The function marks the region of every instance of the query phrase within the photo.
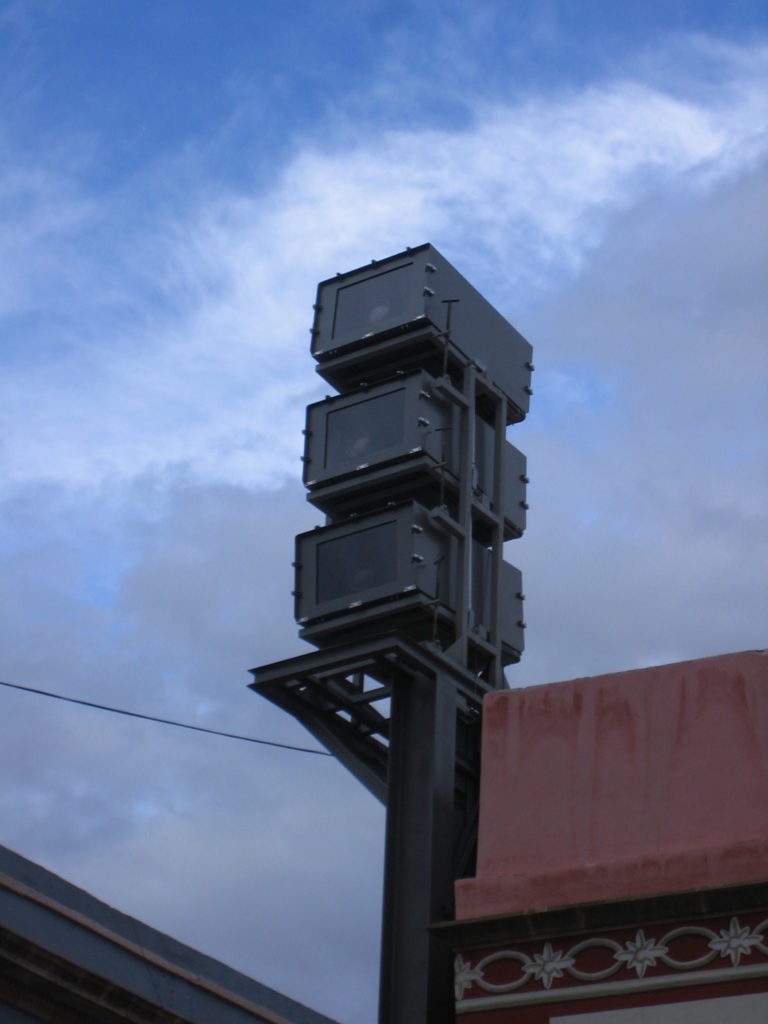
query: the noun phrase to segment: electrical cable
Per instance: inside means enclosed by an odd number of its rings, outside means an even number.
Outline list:
[[[298,752],[327,756],[332,756],[329,752],[280,742],[231,733],[195,725],[101,704],[15,683],[0,680],[0,686],[47,697],[70,703],[139,719],[222,737]]]

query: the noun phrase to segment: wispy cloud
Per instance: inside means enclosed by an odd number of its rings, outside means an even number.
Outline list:
[[[529,648],[510,678],[517,685],[764,644],[768,489],[765,324],[768,63],[766,49],[680,40],[666,53],[653,53],[643,73],[507,99],[463,95],[466,117],[456,129],[404,130],[334,115],[321,145],[295,134],[291,157],[250,192],[199,179],[201,156],[191,148],[97,192],[66,140],[48,162],[6,149],[0,185],[0,538],[5,562],[0,588],[3,670],[19,681],[219,727],[305,740],[298,725],[246,691],[247,667],[300,651],[291,612],[292,536],[318,520],[298,481],[303,409],[323,390],[313,372],[308,333],[316,280],[429,238],[534,342],[536,369],[531,417],[512,431],[529,460],[531,510],[526,536],[509,545],[508,557],[524,569]],[[380,861],[381,810],[332,760],[322,769],[207,746],[45,705],[17,693],[1,715],[4,841],[49,864],[96,893],[346,1020],[373,1015]],[[326,930],[297,949],[301,906]],[[211,934],[216,916],[233,923],[228,934]]]
[[[42,478],[85,482],[113,474],[132,476],[152,467],[184,464],[204,478],[271,484],[295,471],[295,441],[304,402],[318,391],[306,349],[315,279],[430,237],[511,316],[581,267],[600,240],[610,217],[651,193],[706,189],[750,166],[768,147],[768,50],[729,50],[730,77],[706,103],[627,80],[512,104],[478,103],[470,125],[456,131],[390,131],[353,144],[344,132],[337,146],[300,150],[267,192],[249,196],[228,193],[202,201],[180,221],[178,210],[122,237],[126,202],[141,204],[141,193],[89,199],[47,172],[31,177],[8,173],[0,183],[0,194],[8,194],[2,261],[6,291],[2,396],[3,472],[5,483]],[[31,342],[25,338],[24,312],[38,321]]]

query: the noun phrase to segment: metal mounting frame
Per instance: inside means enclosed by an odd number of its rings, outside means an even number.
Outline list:
[[[436,380],[436,388],[460,408],[462,415],[462,463],[459,479],[458,518],[452,524],[443,509],[435,510],[435,514],[443,517],[445,524],[459,540],[459,594],[456,617],[456,640],[447,652],[461,664],[469,665],[471,649],[488,660],[484,673],[488,689],[505,689],[504,665],[508,661],[502,649],[501,592],[500,583],[502,571],[504,535],[504,455],[505,431],[508,415],[508,402],[503,393],[471,363],[464,367],[461,389],[455,387],[446,376]],[[471,606],[471,550],[475,524],[483,523],[488,534],[493,563],[493,579],[490,598],[490,637],[485,641],[473,632],[473,610]],[[473,489],[473,462],[475,446],[476,413],[482,403],[487,415],[492,416],[495,431],[493,505],[492,510],[476,500]],[[450,323],[445,333],[446,341],[450,336]]]
[[[395,634],[353,642],[253,669],[252,689],[291,714],[387,807],[379,1021],[394,1024],[449,1020],[453,1011],[450,961],[430,926],[453,919],[453,880],[473,874],[475,864],[479,792],[481,700],[489,686],[466,671],[440,651]]]
[[[472,832],[477,815],[477,792],[479,777],[479,730],[483,695],[489,691],[487,683],[464,669],[436,647],[416,643],[401,634],[386,634],[312,652],[252,669],[251,689],[293,716],[381,802],[387,805],[393,692],[398,685],[407,686],[418,675],[455,690],[456,720],[456,772],[455,801],[465,826],[456,837],[454,862],[461,878],[473,867],[474,843]]]

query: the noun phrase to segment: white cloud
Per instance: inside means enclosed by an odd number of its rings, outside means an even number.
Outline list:
[[[29,184],[26,203],[1,206],[17,241],[0,243],[0,280],[13,281],[1,326],[0,402],[4,571],[0,588],[3,672],[19,681],[217,727],[307,743],[298,725],[246,690],[248,667],[300,651],[290,599],[293,535],[318,520],[298,485],[303,407],[322,390],[313,372],[307,334],[317,279],[429,238],[532,339],[537,367],[531,417],[510,433],[529,458],[531,512],[526,537],[509,545],[508,557],[524,568],[530,645],[512,680],[523,684],[764,644],[768,467],[765,324],[766,50],[757,47],[717,51],[718,82],[632,78],[510,103],[477,103],[470,123],[453,132],[336,130],[325,145],[300,149],[265,191],[250,196],[206,190],[151,219],[137,211],[153,169],[118,195],[83,196],[74,165],[57,177],[49,167]],[[358,784],[289,754],[280,762],[168,736],[16,695],[2,716],[4,840],[112,901],[321,1008],[356,984],[361,1011],[335,1006],[340,1018],[358,1021],[373,1015],[381,812]],[[318,955],[316,936],[298,946],[299,921],[322,920],[331,937]],[[212,906],[236,924],[231,934],[211,934]],[[19,196],[19,175],[3,178],[7,196]],[[271,935],[272,919],[297,925]]]
[[[764,49],[732,52],[729,78],[716,98],[701,103],[627,80],[542,99],[478,106],[471,125],[459,131],[389,131],[369,139],[298,153],[268,193],[253,197],[230,195],[203,204],[181,225],[177,214],[121,241],[119,217],[104,198],[98,213],[85,201],[56,202],[52,214],[43,181],[29,217],[33,237],[45,239],[45,256],[26,240],[18,252],[7,248],[1,263],[13,272],[14,292],[39,299],[38,317],[45,318],[30,349],[23,350],[24,325],[5,326],[6,363],[0,390],[5,484],[40,478],[86,482],[115,474],[119,477],[182,463],[203,478],[272,485],[293,472],[303,404],[318,393],[307,343],[316,279],[430,237],[515,320],[514,309],[579,269],[602,237],[610,216],[660,189],[704,189],[750,165],[768,143],[761,129],[768,111],[768,58]],[[99,221],[95,260],[70,257],[94,226]],[[65,280],[69,304],[63,325],[51,282]],[[114,246],[114,263],[127,278],[118,286],[115,270],[104,266],[107,237]],[[26,224],[11,223],[14,237],[24,237]],[[83,301],[77,317],[72,312],[75,296]],[[64,266],[50,275],[47,269],[58,260]]]

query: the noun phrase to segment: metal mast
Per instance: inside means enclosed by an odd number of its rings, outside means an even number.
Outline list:
[[[453,881],[474,872],[477,832],[480,724],[483,694],[506,686],[503,667],[518,660],[524,647],[521,573],[503,559],[503,544],[525,529],[526,458],[506,440],[506,427],[525,418],[530,395],[531,345],[429,244],[322,282],[318,287],[311,347],[320,374],[341,393],[308,407],[303,460],[308,499],[327,516],[325,525],[296,538],[295,608],[302,636],[319,648],[310,654],[253,669],[253,689],[294,716],[387,807],[379,1023],[425,1024],[453,1019],[450,955],[430,933],[430,925],[453,919]]]

